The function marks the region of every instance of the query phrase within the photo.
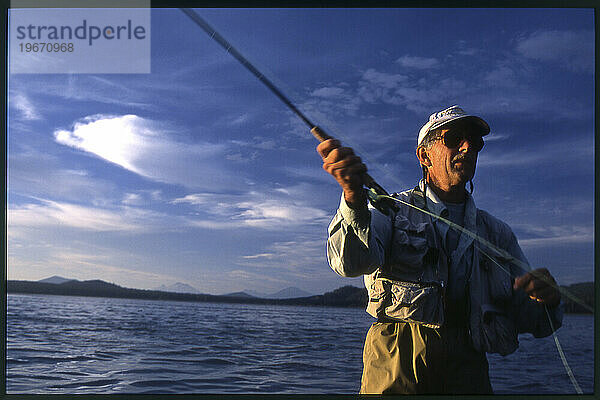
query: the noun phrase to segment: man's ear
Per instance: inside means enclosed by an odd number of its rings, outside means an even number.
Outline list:
[[[421,146],[416,149],[416,154],[419,161],[422,166],[431,167],[431,162],[428,156],[427,151],[424,147]]]

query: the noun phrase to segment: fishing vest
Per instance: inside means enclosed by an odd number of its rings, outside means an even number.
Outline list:
[[[442,239],[431,216],[406,205],[399,204],[399,210],[389,217],[382,217],[376,209],[371,209],[372,217],[392,223],[391,241],[386,247],[385,263],[372,274],[364,277],[369,296],[367,312],[378,319],[408,322],[435,329],[443,326],[445,322],[446,296],[449,262],[442,247]],[[512,295],[512,277],[496,265],[507,260],[491,260],[481,254],[474,243],[469,244],[473,246],[469,278],[467,282],[467,324],[472,343],[476,350],[505,355],[514,352],[518,346],[518,332],[510,313],[510,306]],[[475,226],[470,226],[478,236],[500,247],[506,240],[506,231],[497,227],[508,227],[484,211],[476,209]],[[412,190],[394,195],[421,209],[428,209],[423,191],[418,186]]]

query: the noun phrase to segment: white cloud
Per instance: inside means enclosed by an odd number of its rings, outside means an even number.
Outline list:
[[[134,206],[138,206],[149,205],[153,202],[163,202],[161,190],[142,190],[135,193],[125,193],[121,202],[122,204]]]
[[[577,72],[593,72],[594,68],[594,31],[565,31],[551,30],[549,31],[538,31],[523,39],[517,44],[517,51],[527,58],[550,62],[556,62],[563,65],[567,68]]]
[[[308,235],[304,234],[297,235],[293,240],[281,241],[267,244],[264,249],[265,253],[255,255],[241,256],[238,264],[242,266],[265,269],[266,268],[272,268],[309,279],[326,276],[333,272],[327,267],[326,252],[326,239],[322,236],[313,233]]]
[[[551,247],[562,246],[571,244],[584,243],[593,243],[594,239],[593,235],[571,235],[554,237],[544,238],[540,238],[524,239],[519,241],[520,246],[523,248],[544,247]]]
[[[524,231],[528,234],[535,237],[519,240],[519,244],[524,248],[543,247],[554,247],[582,243],[594,243],[594,237],[593,226],[570,225],[566,226],[527,225],[521,224],[513,224],[513,228],[518,228]]]
[[[9,99],[9,102],[15,109],[19,111],[23,119],[28,120],[37,120],[41,119],[41,117],[37,110],[30,101],[28,97],[21,93],[12,95]]]
[[[399,84],[408,80],[407,76],[399,74],[391,74],[377,71],[371,67],[363,73],[362,78],[365,81],[386,89],[393,89],[399,86]]]
[[[148,230],[159,219],[164,216],[152,212],[128,207],[121,207],[113,210],[104,208],[84,206],[70,203],[40,199],[41,204],[27,204],[10,207],[7,211],[9,229],[24,227],[43,227],[43,226],[72,228],[98,232],[127,232]]]
[[[341,97],[344,93],[344,89],[339,87],[324,87],[317,89],[313,90],[310,94],[313,96],[325,98],[336,98]]]
[[[205,142],[191,144],[175,141],[159,123],[134,115],[113,116],[96,115],[86,117],[74,123],[72,130],[55,130],[54,135],[57,142],[92,154],[142,176],[156,181],[201,188],[222,188],[239,183],[240,172],[229,167],[221,161],[226,158],[227,150],[226,145]]]
[[[466,84],[462,81],[453,77],[433,80],[421,79],[409,79],[404,75],[383,73],[370,68],[362,75],[357,93],[366,103],[376,103],[380,102],[388,104],[405,106],[409,110],[422,114],[427,114],[439,104],[448,103],[448,98],[454,98],[466,89]]]
[[[430,58],[414,56],[405,55],[396,60],[397,63],[404,67],[410,68],[421,69],[426,69],[435,68],[439,66],[439,61],[434,58]]]
[[[272,253],[261,253],[259,254],[242,256],[242,258],[246,259],[250,259],[267,258],[271,258],[275,255]]]
[[[214,229],[229,229],[247,227],[266,229],[280,229],[284,227],[295,227],[326,223],[330,217],[327,212],[310,205],[309,201],[297,197],[298,188],[293,187],[285,189],[277,189],[267,193],[253,191],[239,195],[228,195],[204,193],[198,193],[190,194],[172,201],[173,205],[186,203],[191,205],[206,217],[201,218],[191,216],[188,223],[193,226]]]
[[[123,199],[122,203],[128,205],[141,205],[145,202],[144,201],[141,195],[136,193],[126,193]]]

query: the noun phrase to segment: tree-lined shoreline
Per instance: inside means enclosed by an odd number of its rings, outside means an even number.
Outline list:
[[[276,299],[255,297],[242,292],[225,295],[219,295],[184,293],[171,292],[156,290],[136,289],[123,287],[100,280],[79,281],[71,280],[60,284],[19,280],[8,280],[7,285],[7,293],[40,294],[72,296],[100,297],[176,301],[226,303],[254,304],[315,306],[354,307],[366,306],[367,298],[366,289],[362,289],[352,286],[345,286],[321,295],[284,299]]]
[[[368,298],[366,289],[347,285],[321,295],[284,299],[269,299],[251,296],[242,292],[228,295],[218,295],[183,293],[179,293],[156,290],[136,289],[123,287],[100,280],[79,281],[75,280],[70,280],[60,284],[19,280],[7,280],[7,293],[40,294],[70,296],[79,296],[155,300],[224,303],[253,304],[309,306],[356,307],[366,307]],[[594,303],[594,282],[584,282],[561,287],[586,304],[593,307]],[[584,313],[589,314],[590,312],[570,299],[563,298],[565,313]]]

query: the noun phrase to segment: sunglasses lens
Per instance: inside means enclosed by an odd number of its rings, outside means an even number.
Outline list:
[[[458,146],[461,141],[463,137],[462,135],[457,132],[455,132],[449,131],[451,132],[447,132],[444,136],[444,144],[449,148],[454,148]]]
[[[466,135],[458,131],[453,132],[451,131],[444,134],[444,144],[449,148],[456,148],[464,139],[468,140],[475,151],[478,152],[483,148],[484,144],[483,138],[479,135]]]

